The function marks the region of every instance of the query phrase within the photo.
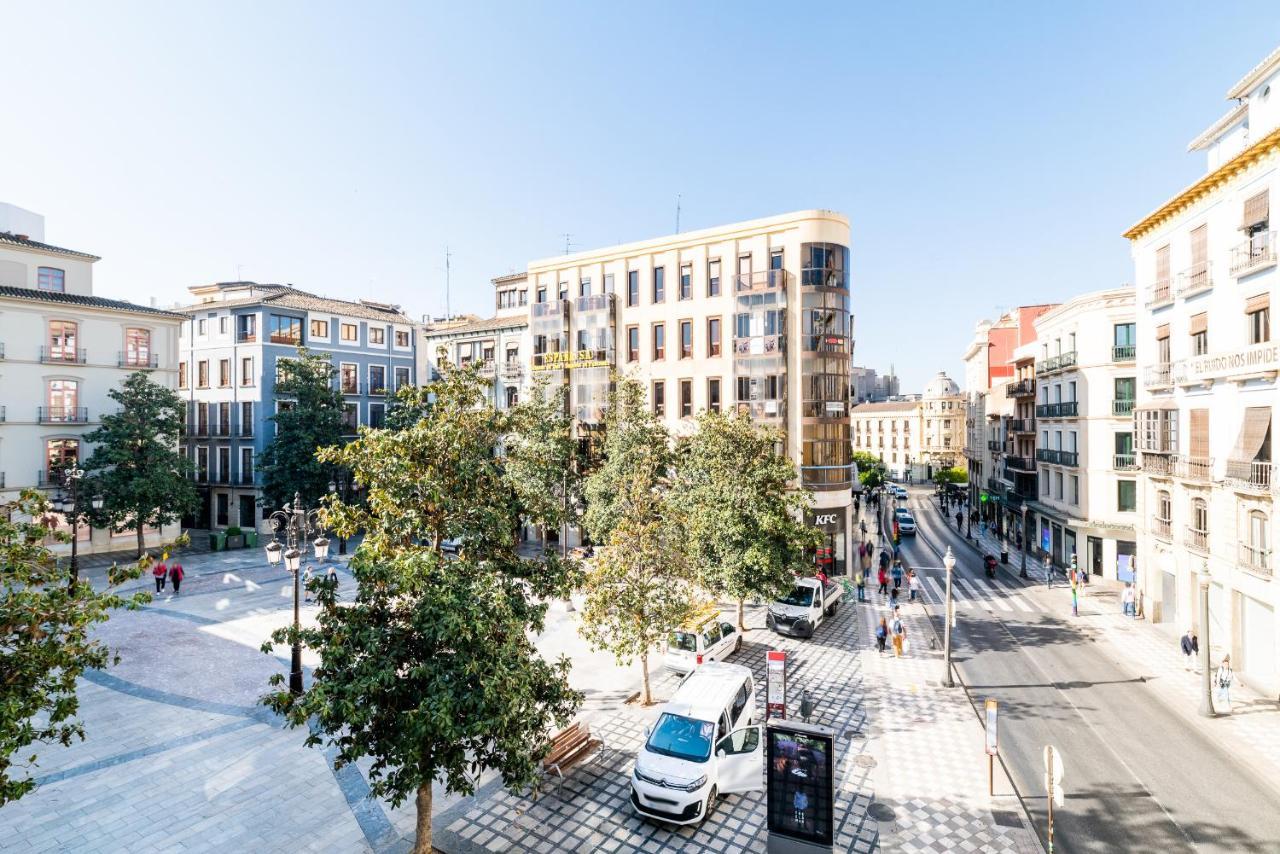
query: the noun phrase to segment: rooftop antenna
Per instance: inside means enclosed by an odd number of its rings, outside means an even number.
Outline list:
[[[565,239],[565,245],[564,254],[570,254],[571,240],[571,233],[564,233],[563,235]]]
[[[445,315],[447,320],[450,316],[451,312],[450,302],[451,268],[451,253],[448,244],[446,244],[446,310]]]
[[[675,233],[680,233],[681,203],[682,194],[677,194],[677,200],[675,222]]]

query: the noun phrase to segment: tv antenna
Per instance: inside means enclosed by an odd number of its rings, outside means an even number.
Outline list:
[[[570,254],[571,240],[571,233],[564,233],[563,236],[565,239],[565,243],[564,254],[566,255]]]
[[[446,244],[446,250],[445,254],[446,258],[446,313],[445,311],[446,321],[451,315],[450,297],[451,281],[451,253],[448,244]]]
[[[680,233],[681,206],[681,194],[677,194],[677,200],[675,218],[675,233]]]

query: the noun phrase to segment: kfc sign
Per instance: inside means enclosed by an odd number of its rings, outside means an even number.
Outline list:
[[[844,531],[844,521],[845,515],[843,510],[834,510],[836,511],[807,512],[808,522],[811,526],[828,533],[840,533]]]

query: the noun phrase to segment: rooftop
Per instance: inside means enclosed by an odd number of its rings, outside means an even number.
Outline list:
[[[140,305],[125,301],[85,295],[4,286],[0,286],[0,298],[18,299],[32,301],[137,313],[182,319],[186,316],[177,312]]]
[[[5,244],[31,250],[80,258],[93,262],[100,260],[99,256],[48,244],[33,240],[25,235],[8,232],[0,232],[0,244]]]
[[[374,302],[366,300],[352,301],[321,296],[297,289],[287,284],[264,284],[248,281],[222,282],[211,285],[194,286],[189,289],[195,295],[220,293],[227,294],[229,298],[211,299],[179,309],[188,314],[211,308],[263,305],[315,312],[327,312],[366,319],[408,324],[413,321],[401,311],[399,306]],[[243,297],[230,296],[236,290],[245,290],[248,294]]]
[[[920,403],[919,399],[900,399],[880,402],[865,403],[857,404],[851,408],[851,415],[855,414],[860,415],[887,412],[899,412],[917,409]]]
[[[462,336],[489,332],[504,328],[518,328],[528,326],[528,315],[521,314],[508,316],[482,319],[478,318],[461,323],[454,323],[435,325],[428,325],[424,333],[429,336]]]

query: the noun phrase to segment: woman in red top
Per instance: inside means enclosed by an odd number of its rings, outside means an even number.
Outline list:
[[[168,570],[166,565],[162,560],[155,565],[153,569],[153,574],[155,585],[155,591],[158,593],[163,591]]]
[[[178,594],[181,582],[184,576],[184,572],[181,564],[175,561],[169,569],[169,578],[172,584],[175,594]]]

